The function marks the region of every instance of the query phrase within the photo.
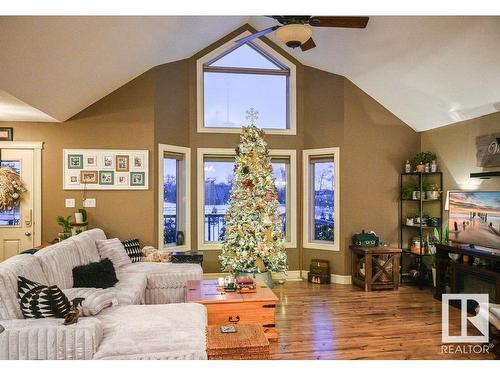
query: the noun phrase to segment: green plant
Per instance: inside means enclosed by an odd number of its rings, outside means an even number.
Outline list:
[[[434,160],[436,160],[436,154],[432,152],[419,152],[421,153],[417,153],[414,157],[410,159],[410,162],[412,166],[412,168],[414,168],[421,163],[423,164],[430,163]]]
[[[410,183],[404,186],[403,186],[401,194],[402,199],[411,199],[412,197],[413,192],[418,190],[418,186],[414,183]]]
[[[81,208],[77,210],[79,211],[78,212],[82,214],[82,218],[83,222],[87,222],[87,211],[85,209]]]
[[[440,191],[439,185],[435,183],[431,183],[428,181],[424,179],[424,180],[422,184],[422,190],[425,191]]]
[[[71,234],[71,228],[72,228],[70,220],[71,220],[71,216],[64,217],[62,216],[57,216],[57,219],[56,217],[57,222],[62,228],[64,234]]]

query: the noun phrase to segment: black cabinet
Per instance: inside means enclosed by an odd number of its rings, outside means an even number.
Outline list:
[[[173,252],[171,255],[171,262],[174,263],[194,263],[202,265],[203,261],[203,253],[198,251],[191,251],[187,252]]]

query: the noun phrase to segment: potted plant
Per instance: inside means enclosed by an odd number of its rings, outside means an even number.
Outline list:
[[[431,200],[438,200],[441,192],[438,185],[434,183],[429,183],[425,181],[424,180],[423,189],[424,193],[425,191],[425,195],[426,199]]]
[[[75,214],[75,222],[79,224],[82,224],[87,222],[87,212],[85,209],[81,208]]]
[[[404,200],[408,200],[413,199],[413,193],[417,191],[418,189],[417,185],[414,183],[410,183],[403,186],[401,194],[401,198]]]
[[[431,164],[433,160],[436,160],[436,154],[432,152],[422,152],[418,153],[411,159],[410,160],[413,170],[420,172],[424,172],[425,164],[427,163]]]
[[[58,237],[59,241],[62,241],[72,236],[72,230],[71,221],[70,223],[71,216],[64,217],[62,216],[57,216],[56,220],[58,224],[62,227],[62,232],[58,233]]]

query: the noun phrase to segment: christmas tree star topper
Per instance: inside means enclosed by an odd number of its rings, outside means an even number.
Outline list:
[[[246,119],[250,121],[251,125],[255,125],[255,121],[259,118],[259,112],[252,107],[250,109],[246,111]]]

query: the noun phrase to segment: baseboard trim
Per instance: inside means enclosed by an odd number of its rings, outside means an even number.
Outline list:
[[[299,271],[301,270],[290,270],[285,277],[285,281],[299,281],[306,280],[308,272],[307,270]],[[343,275],[331,274],[331,283],[337,284],[341,284],[345,285],[352,284],[352,280],[350,275]],[[203,279],[214,279],[219,277],[223,277],[229,275],[229,273],[225,273],[221,272],[221,273],[203,273]],[[284,278],[282,273],[277,274],[273,273],[273,280],[279,280]]]

